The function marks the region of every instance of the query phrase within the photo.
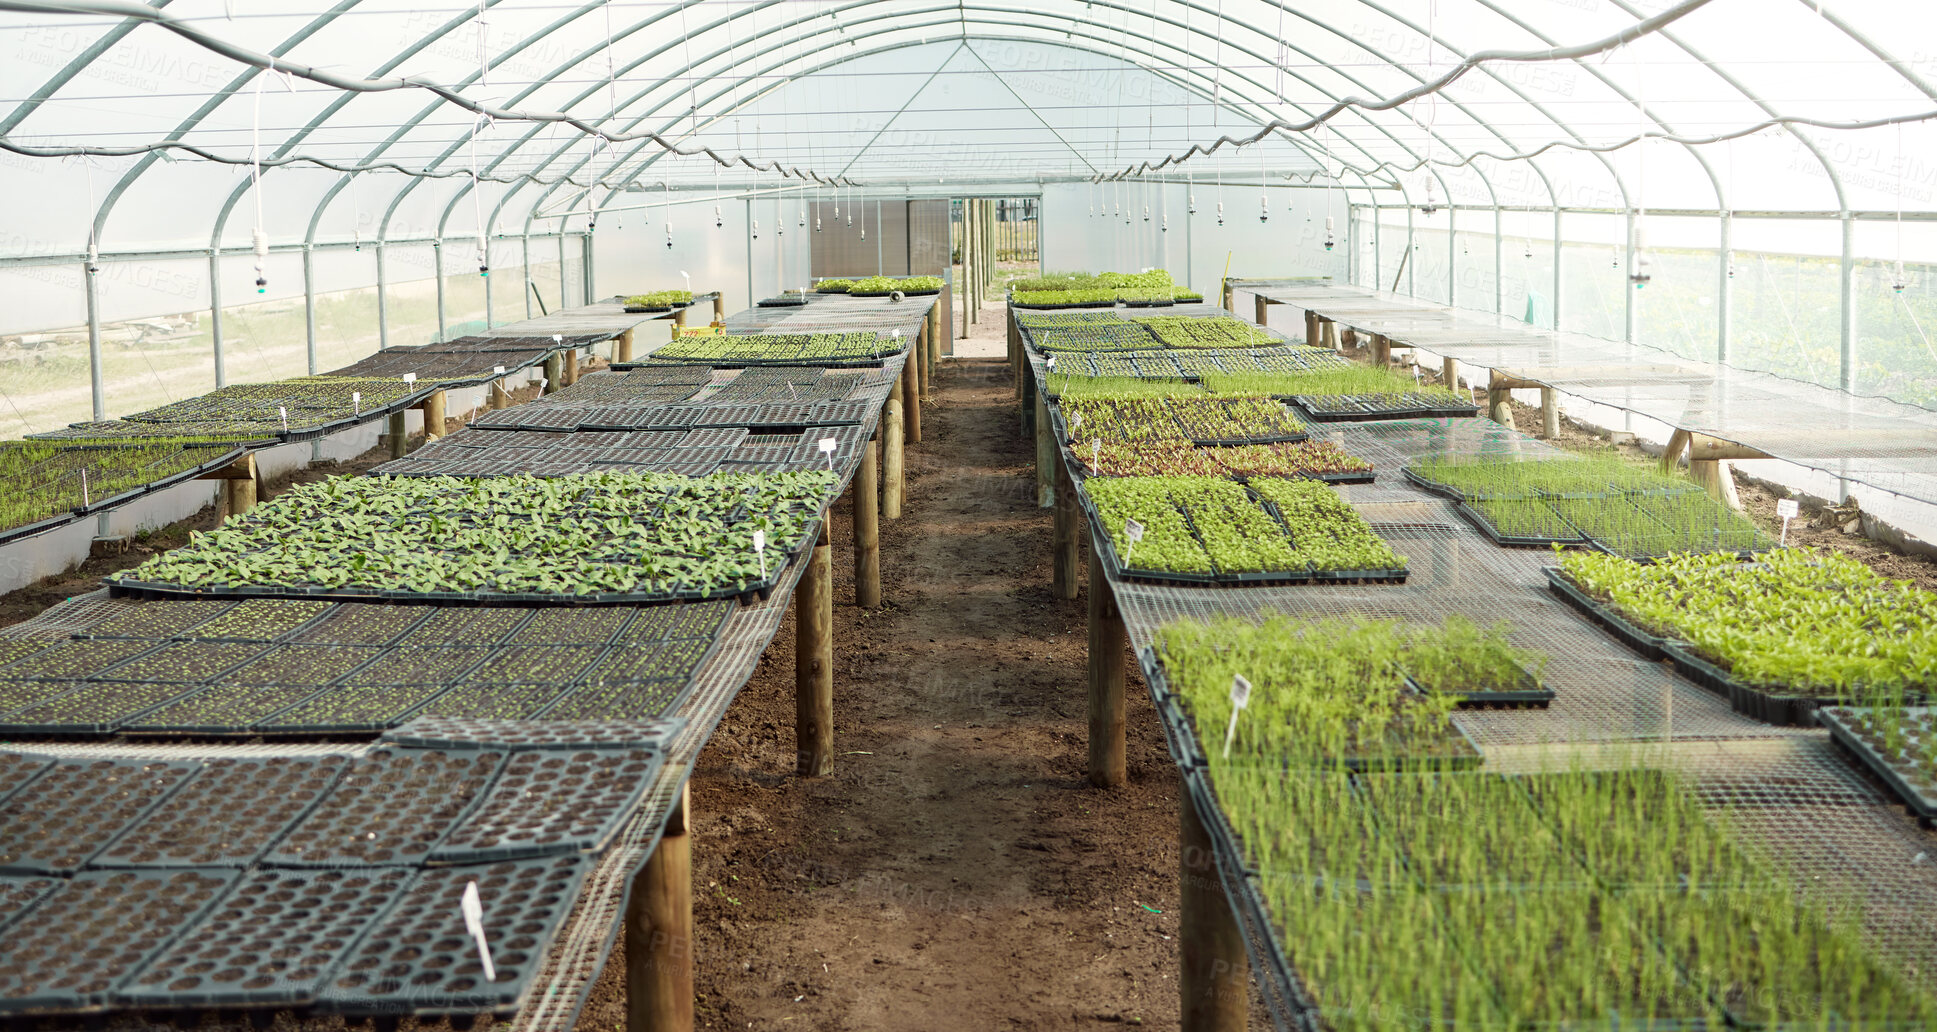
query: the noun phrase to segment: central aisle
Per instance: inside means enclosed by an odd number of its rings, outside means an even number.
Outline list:
[[[1176,1028],[1177,778],[1141,684],[1130,691],[1130,784],[1098,791],[1085,782],[1085,602],[1053,600],[1049,590],[1050,510],[1035,508],[1032,457],[1018,436],[1006,366],[1000,358],[947,361],[919,445],[910,449],[908,502],[902,520],[881,522],[885,609],[871,613],[854,608],[847,506],[834,516],[836,773],[811,782],[781,772],[794,769],[793,631],[785,626],[700,760],[693,783],[697,1016],[702,1027],[745,1029],[1059,1028],[1121,1021]],[[624,1027],[613,963],[580,1027]],[[992,306],[977,330],[1001,333],[1002,309]]]

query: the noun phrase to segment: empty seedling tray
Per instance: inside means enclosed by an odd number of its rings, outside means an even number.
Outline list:
[[[421,717],[384,734],[384,740],[400,746],[445,749],[489,749],[516,752],[538,749],[651,749],[663,752],[668,742],[685,726],[684,718],[672,717],[652,720],[622,721],[549,722],[431,717]]]
[[[498,751],[449,751],[385,748],[358,758],[314,809],[274,846],[265,861],[280,866],[326,867],[373,866],[423,863],[446,833],[480,800],[505,759]]]
[[[139,821],[195,775],[201,764],[186,762],[148,762],[101,759],[59,760],[0,806],[0,873],[61,873],[78,871],[121,831]]]
[[[512,755],[481,803],[462,819],[430,854],[431,863],[479,863],[565,853],[601,852],[652,783],[664,760],[663,753],[647,749],[549,749],[521,751]]]
[[[256,859],[289,828],[301,820],[332,787],[351,761],[344,756],[211,759],[192,781],[114,839],[92,862],[98,867],[169,867],[246,866]]]

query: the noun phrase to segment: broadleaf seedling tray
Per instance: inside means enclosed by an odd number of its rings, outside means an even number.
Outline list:
[[[1937,823],[1937,789],[1915,780],[1904,768],[1904,762],[1891,760],[1883,752],[1883,743],[1872,739],[1865,727],[1877,711],[1868,707],[1822,706],[1814,714],[1822,726],[1828,729],[1834,742],[1870,770],[1892,790],[1924,827],[1928,828]],[[1930,715],[1934,712],[1926,707],[1908,707],[1905,715],[1923,720],[1922,735],[1931,735]],[[1905,744],[1913,747],[1915,735],[1910,735]]]

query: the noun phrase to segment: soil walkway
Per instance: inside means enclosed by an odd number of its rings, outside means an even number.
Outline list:
[[[1134,663],[1129,694],[1129,785],[1095,790],[1086,783],[1085,602],[1050,596],[1050,513],[1034,506],[1032,453],[1019,438],[1005,362],[998,358],[949,359],[909,465],[908,503],[900,520],[881,522],[885,608],[868,613],[853,608],[851,532],[843,509],[835,517],[836,773],[803,781],[790,774],[794,762],[793,631],[789,619],[700,759],[692,787],[698,1023],[725,1029],[1062,1029],[1121,1024],[1176,1028],[1177,777]],[[580,1022],[581,1029],[624,1028],[617,957]],[[1001,309],[991,305],[976,335],[1001,334]]]

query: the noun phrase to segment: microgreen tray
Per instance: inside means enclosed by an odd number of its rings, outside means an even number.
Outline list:
[[[1485,515],[1469,506],[1465,501],[1455,502],[1455,511],[1492,543],[1501,547],[1550,549],[1557,544],[1564,546],[1581,546],[1591,544],[1576,532],[1568,538],[1549,538],[1508,535],[1501,532]]]

